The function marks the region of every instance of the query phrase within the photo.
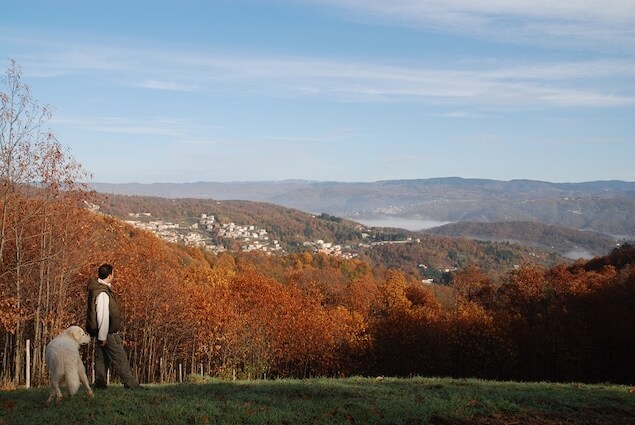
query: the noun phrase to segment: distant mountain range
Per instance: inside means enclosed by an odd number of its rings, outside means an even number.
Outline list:
[[[580,230],[593,231],[621,239],[635,239],[635,182],[613,181],[598,181],[579,183],[555,183],[527,180],[505,181],[451,177],[413,180],[396,180],[361,183],[294,181],[165,183],[143,184],[134,183],[122,184],[95,183],[91,186],[99,193],[151,196],[171,198],[197,198],[221,200],[243,200],[267,202],[316,214],[324,212],[370,225],[418,230],[455,222],[474,222],[489,223],[514,221],[537,222]]]

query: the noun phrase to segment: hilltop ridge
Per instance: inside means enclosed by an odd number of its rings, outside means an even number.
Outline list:
[[[598,181],[575,183],[554,183],[530,180],[516,180],[506,181],[450,177],[410,180],[389,180],[373,182],[322,182],[299,180],[255,182],[221,182],[126,184],[92,183],[92,187],[100,193],[152,196],[170,198],[189,198],[223,200],[241,200],[271,203],[315,214],[326,213],[364,223],[371,223],[377,220],[392,221],[409,230],[420,230],[434,225],[465,221],[482,222],[517,221],[532,221],[580,230],[589,230],[620,238],[635,238],[635,182],[615,181]]]

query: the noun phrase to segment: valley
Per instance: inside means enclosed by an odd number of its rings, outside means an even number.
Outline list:
[[[227,251],[242,252],[259,252],[271,255],[307,252],[349,259],[358,258],[383,267],[399,269],[424,282],[448,284],[454,271],[473,265],[493,275],[499,275],[529,263],[535,263],[548,267],[567,260],[556,252],[505,241],[484,241],[453,237],[390,227],[371,227],[324,213],[318,215],[263,202],[239,201],[217,201],[198,199],[172,199],[153,197],[114,195],[100,195],[96,206],[101,212],[119,218],[138,228],[150,231],[168,242],[199,247],[216,254]]]

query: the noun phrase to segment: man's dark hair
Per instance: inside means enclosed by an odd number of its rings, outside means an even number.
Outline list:
[[[98,272],[98,276],[100,279],[104,279],[108,277],[108,276],[112,274],[113,266],[109,264],[102,264],[99,268]]]

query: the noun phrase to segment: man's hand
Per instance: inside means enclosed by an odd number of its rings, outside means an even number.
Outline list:
[[[107,340],[98,340],[98,344],[101,346],[106,346],[107,344]]]

